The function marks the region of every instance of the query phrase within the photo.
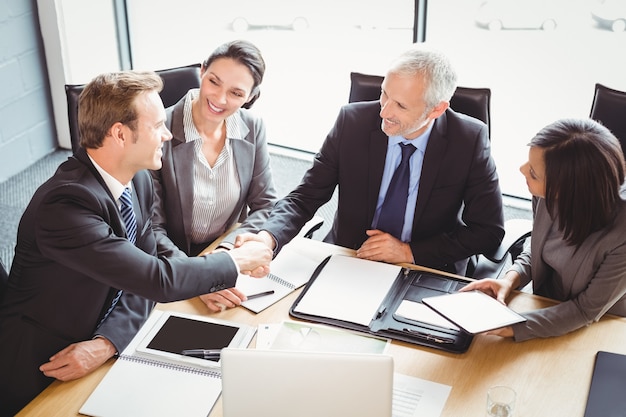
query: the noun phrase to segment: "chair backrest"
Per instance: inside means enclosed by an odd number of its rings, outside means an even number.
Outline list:
[[[621,144],[624,152],[626,155],[626,92],[621,91],[609,88],[601,84],[597,83],[595,86],[595,92],[589,117],[601,123],[610,130],[617,137]]]
[[[178,67],[154,71],[161,76],[164,82],[164,87],[160,94],[163,103],[166,108],[174,104],[184,96],[189,89],[200,87],[200,64],[194,64],[186,66]],[[74,85],[67,84],[65,87],[68,109],[68,117],[71,143],[73,153],[80,147],[78,125],[78,107],[79,97],[86,84]]]
[[[490,106],[491,92],[489,88],[472,88],[458,86],[450,102],[450,107],[457,112],[476,118],[484,122],[488,127],[490,133]],[[349,96],[349,102],[379,100],[381,91],[381,86],[384,76],[372,75],[353,72],[350,74],[351,80],[351,86]]]

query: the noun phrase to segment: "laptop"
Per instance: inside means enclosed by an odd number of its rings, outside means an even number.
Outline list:
[[[348,416],[371,417],[392,417],[393,367],[393,357],[384,354],[342,353],[224,348],[221,353],[223,417],[320,417],[343,417]]]

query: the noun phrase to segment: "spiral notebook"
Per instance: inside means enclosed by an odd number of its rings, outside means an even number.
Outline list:
[[[295,249],[291,245],[287,244],[270,264],[271,273],[260,279],[241,274],[237,279],[236,288],[248,296],[273,290],[272,294],[244,301],[241,305],[249,310],[258,313],[264,310],[307,283],[318,265],[319,261],[313,259],[300,253]]]
[[[209,360],[183,356],[176,353],[179,347],[172,349],[171,340],[160,338],[164,333],[177,334],[167,325],[172,323],[180,328],[178,319],[193,320],[192,327],[206,326],[223,326],[227,331],[226,339],[220,339],[221,347],[246,347],[257,330],[253,327],[191,315],[154,310],[144,325],[129,345],[119,357],[80,409],[80,413],[88,416],[109,417],[129,416],[138,417],[169,417],[173,416],[198,417],[207,417],[221,393],[222,384],[219,363]],[[184,346],[188,348],[208,348],[211,346]],[[178,343],[186,337],[173,337]],[[193,334],[189,340],[193,340],[198,334]]]

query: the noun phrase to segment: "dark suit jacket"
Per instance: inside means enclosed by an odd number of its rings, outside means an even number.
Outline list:
[[[119,351],[123,350],[145,320],[155,301],[166,302],[187,298],[233,286],[236,282],[237,268],[225,252],[207,257],[169,259],[157,257],[155,236],[152,230],[151,214],[153,203],[152,181],[147,171],[139,172],[133,180],[133,197],[138,226],[136,246],[126,239],[124,225],[116,203],[85,151],[81,149],[58,168],[57,173],[36,191],[20,222],[15,256],[11,270],[7,289],[0,307],[0,410],[11,415],[53,381],[37,369],[52,355],[72,343],[91,339],[96,333],[107,337]],[[118,288],[123,289],[124,294],[105,322],[95,330]]]
[[[183,118],[185,96],[179,102],[167,109],[168,127],[173,135],[173,139],[163,145],[163,165],[161,169],[152,173],[155,184],[156,202],[153,220],[159,248],[170,254],[177,254],[177,248],[190,255],[192,214],[194,193],[193,188],[193,175],[194,143],[185,141]],[[230,140],[237,169],[241,190],[235,209],[231,214],[226,224],[222,225],[220,236],[238,222],[242,223],[240,227],[223,238],[222,241],[233,244],[237,234],[245,232],[256,232],[265,221],[277,198],[272,178],[264,124],[260,118],[255,117],[244,108],[233,115],[241,130],[242,137]]]
[[[450,109],[435,121],[425,153],[410,244],[416,264],[464,274],[468,256],[491,250],[499,244],[504,234],[502,202],[495,164],[491,157],[487,126],[478,120],[456,113]],[[359,248],[367,238],[365,231],[371,229],[384,168],[388,138],[381,129],[380,106],[378,101],[348,104],[342,108],[334,126],[301,183],[294,191],[278,202],[263,228],[274,235],[280,247],[293,238],[305,222],[311,218],[319,207],[329,200],[338,185],[338,207],[332,227],[325,240],[352,249]]]

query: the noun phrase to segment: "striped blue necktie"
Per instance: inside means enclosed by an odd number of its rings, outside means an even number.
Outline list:
[[[125,188],[119,199],[121,204],[120,207],[120,211],[126,228],[127,238],[133,245],[136,241],[137,227],[136,218],[133,210],[132,197],[129,188]],[[109,308],[101,320],[97,327],[99,327],[104,322],[119,300],[123,292],[122,290],[118,290],[114,298],[113,299]]]
[[[125,224],[127,233],[127,237],[130,242],[134,244],[136,240],[137,229],[137,225],[135,215],[133,210],[132,197],[129,188],[125,188],[122,194],[119,199],[121,204],[120,210],[123,220]]]

